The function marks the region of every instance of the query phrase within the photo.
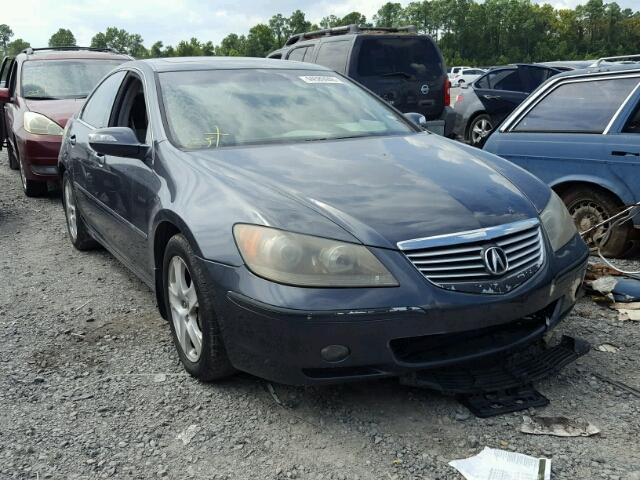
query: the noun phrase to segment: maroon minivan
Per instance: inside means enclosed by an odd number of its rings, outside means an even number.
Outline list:
[[[76,47],[28,48],[14,58],[6,58],[1,65],[0,76],[5,82],[0,87],[0,149],[6,140],[10,168],[19,169],[23,188],[26,196],[38,196],[47,192],[47,182],[57,182],[57,160],[64,128],[68,119],[80,109],[86,97],[104,75],[120,64],[133,58],[108,49],[99,49]]]

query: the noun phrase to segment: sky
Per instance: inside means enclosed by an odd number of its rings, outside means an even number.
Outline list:
[[[68,28],[74,33],[78,45],[89,45],[92,36],[112,25],[142,36],[147,47],[159,40],[163,41],[165,46],[195,37],[202,41],[211,40],[215,45],[229,33],[246,33],[251,26],[268,20],[273,14],[280,13],[287,16],[296,9],[300,9],[306,13],[309,20],[318,23],[322,17],[330,15],[342,16],[354,10],[363,13],[369,20],[386,0],[154,0],[12,0],[9,7],[1,8],[0,23],[7,23],[15,33],[13,39],[20,38],[29,42],[35,47],[46,46],[51,35],[60,27]],[[532,0],[538,3],[550,3],[557,7],[572,7],[587,0]],[[640,9],[640,0],[616,0],[622,8]],[[400,0],[404,5],[410,0]]]

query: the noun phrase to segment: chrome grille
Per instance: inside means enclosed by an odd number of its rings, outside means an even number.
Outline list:
[[[541,228],[537,219],[530,219],[500,226],[400,242],[398,246],[417,269],[431,282],[441,287],[453,290],[481,293],[504,293],[521,284],[529,278],[537,271],[544,261],[544,242]],[[491,274],[484,260],[484,252],[491,247],[500,247],[506,255],[508,267],[501,275]]]

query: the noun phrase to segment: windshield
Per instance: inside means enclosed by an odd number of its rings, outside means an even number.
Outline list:
[[[382,135],[406,134],[414,131],[402,118],[373,96],[342,77],[327,71],[256,69],[233,70],[184,71],[159,73],[165,116],[173,142],[181,148],[196,149],[241,145],[296,141],[309,141]]]
[[[388,38],[362,38],[360,52],[358,56],[357,72],[360,77],[383,76],[403,76],[424,79],[435,79],[442,75],[443,69],[442,59],[433,43],[426,37],[392,37]]]
[[[32,60],[24,62],[22,69],[22,96],[27,99],[57,99],[84,98],[90,93],[101,78],[114,68],[121,64],[124,60],[107,60],[72,59],[68,60]]]

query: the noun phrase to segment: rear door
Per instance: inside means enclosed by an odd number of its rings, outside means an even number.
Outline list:
[[[7,81],[10,69],[13,59],[10,57],[5,57],[0,65],[0,88],[7,88]],[[4,104],[0,104],[0,150],[2,150],[6,138],[5,123]]]
[[[487,114],[491,117],[494,128],[500,124],[508,114],[512,112],[528,95],[523,80],[517,67],[510,67],[492,70],[484,77],[482,77],[482,82],[476,83],[476,94],[482,103]]]
[[[403,112],[421,112],[429,121],[441,117],[444,107],[444,89],[447,78],[441,53],[430,37],[421,35],[387,35],[381,36],[357,35],[347,74],[365,86]]]

